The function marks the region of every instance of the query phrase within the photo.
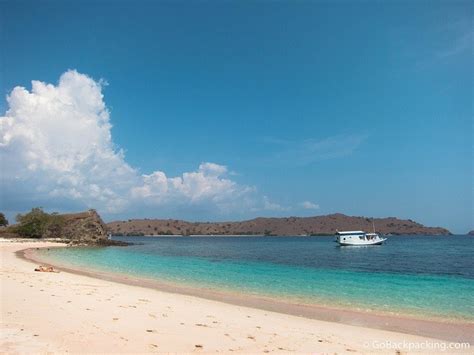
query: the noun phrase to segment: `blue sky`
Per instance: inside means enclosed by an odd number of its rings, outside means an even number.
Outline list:
[[[353,215],[402,217],[464,233],[473,227],[473,4],[467,1],[335,1],[226,2],[78,1],[1,1],[0,6],[1,42],[0,115],[11,123],[1,128],[4,152],[19,158],[3,163],[6,172],[2,179],[2,209],[11,215],[39,203],[47,209],[70,210],[86,207],[97,207],[107,219],[141,217],[177,218],[214,220],[291,215],[305,216],[340,212]],[[120,208],[111,207],[90,191],[107,191],[106,180],[97,180],[90,167],[72,159],[83,153],[92,161],[109,166],[102,148],[91,153],[78,143],[68,157],[67,168],[50,163],[59,156],[53,130],[71,130],[68,140],[81,139],[76,126],[50,121],[35,127],[35,107],[52,98],[40,90],[27,99],[20,94],[9,103],[6,98],[16,86],[33,93],[31,80],[51,84],[69,100],[95,84],[109,115],[110,131],[99,122],[85,142],[90,145],[110,148],[115,160],[105,175],[118,186],[107,192]],[[64,120],[89,119],[90,108],[80,107]],[[162,171],[167,177],[147,182],[146,176]],[[130,175],[114,173],[124,165],[135,172]],[[182,177],[183,183],[169,191],[174,177]],[[40,135],[26,143],[27,131]],[[188,186],[184,182],[186,172],[194,174]],[[60,77],[69,70],[73,72],[61,84]],[[40,112],[53,112],[49,102]],[[17,134],[15,149],[8,138]],[[100,143],[92,143],[100,130]],[[32,151],[45,153],[40,160]],[[61,176],[66,170],[68,183]],[[14,196],[21,193],[21,203]]]

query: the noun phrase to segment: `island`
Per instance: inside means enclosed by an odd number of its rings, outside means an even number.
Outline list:
[[[372,231],[375,225],[376,232],[387,235],[451,235],[450,231],[441,227],[427,227],[410,219],[405,220],[394,217],[380,218],[374,218],[355,216],[349,216],[339,213],[321,216],[303,217],[266,218],[261,217],[245,221],[229,222],[190,222],[182,220],[168,219],[130,219],[126,221],[114,221],[106,224],[108,229],[113,235],[122,236],[161,235],[242,235],[279,236],[296,236],[305,235],[309,236],[326,235],[332,235],[338,230],[357,230]]]

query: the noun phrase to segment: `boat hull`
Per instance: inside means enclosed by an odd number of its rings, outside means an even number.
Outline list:
[[[338,242],[340,246],[363,246],[382,245],[387,239],[385,238],[383,239],[382,239],[374,241],[346,241],[342,242],[340,241]]]

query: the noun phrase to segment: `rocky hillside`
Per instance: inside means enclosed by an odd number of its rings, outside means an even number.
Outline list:
[[[275,235],[284,236],[307,235],[332,235],[337,230],[359,230],[372,231],[372,219],[377,232],[385,234],[432,235],[447,235],[451,234],[447,229],[436,227],[428,227],[411,220],[401,220],[395,217],[379,218],[354,217],[341,214],[332,214],[326,216],[275,218],[258,218],[246,221],[234,222],[188,222],[180,220],[142,219],[136,219],[125,221],[116,221],[108,223],[107,226],[113,235]]]
[[[78,213],[61,215],[64,221],[61,230],[59,234],[61,238],[69,240],[74,244],[100,244],[108,242],[107,233],[107,227],[99,215],[95,210],[87,210],[89,211]],[[51,232],[47,231],[44,236],[46,238],[50,236]]]
[[[48,214],[39,209],[34,209],[34,216],[31,211],[29,214],[25,214],[26,217],[24,222],[34,226],[37,232],[34,236],[28,235],[24,235],[24,228],[21,228],[22,224],[16,224],[0,230],[0,237],[7,238],[19,238],[23,237],[30,238],[54,238],[75,245],[121,245],[125,243],[109,241],[107,237],[107,227],[99,215],[95,210],[89,210],[81,213],[65,214]]]

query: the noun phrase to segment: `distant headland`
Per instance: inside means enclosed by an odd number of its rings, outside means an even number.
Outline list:
[[[125,221],[114,221],[107,224],[108,230],[114,235],[243,235],[289,236],[310,235],[332,235],[337,230],[358,230],[371,231],[374,225],[377,232],[384,234],[401,235],[452,235],[449,230],[439,227],[428,227],[409,219],[404,220],[393,217],[381,218],[374,218],[351,216],[337,213],[323,216],[305,217],[268,218],[256,218],[251,220],[232,222],[193,222],[171,219],[132,219]]]
[[[17,224],[8,226],[8,221],[0,229],[0,237],[7,238],[26,238],[59,239],[72,245],[110,245],[121,242],[112,241],[108,237],[109,233],[116,236],[141,236],[180,235],[184,236],[199,235],[244,235],[267,236],[307,236],[332,235],[338,230],[356,230],[371,231],[374,227],[377,232],[386,235],[452,235],[450,231],[441,227],[427,227],[410,219],[405,220],[394,217],[380,218],[373,218],[357,216],[349,216],[339,213],[321,216],[308,217],[258,218],[243,221],[227,222],[194,222],[172,219],[130,219],[126,221],[114,221],[106,224],[94,209],[83,212],[64,214],[48,214],[40,208],[34,208],[28,213],[17,216]],[[468,233],[474,235],[474,230]]]

